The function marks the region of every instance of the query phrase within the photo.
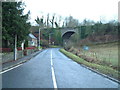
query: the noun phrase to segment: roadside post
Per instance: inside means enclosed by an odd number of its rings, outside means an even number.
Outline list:
[[[17,60],[17,35],[15,35],[15,42],[14,55],[14,60]]]
[[[38,45],[39,50],[41,50],[40,45],[40,26],[39,29],[39,47]]]

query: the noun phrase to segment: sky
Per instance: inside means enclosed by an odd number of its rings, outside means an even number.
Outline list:
[[[35,24],[35,21],[34,20],[38,17],[36,16],[42,17],[42,15],[45,16],[47,16],[48,12],[49,13],[51,17],[55,12],[56,16],[62,16],[63,20],[66,17],[70,16],[70,15],[74,17],[74,18],[79,20],[81,23],[85,18],[91,20],[98,21],[102,20],[104,22],[112,20],[117,20],[118,18],[118,4],[119,0],[23,0],[21,1],[25,2],[26,6],[24,13],[28,12],[29,9],[31,13],[30,17],[31,17],[30,21],[34,24]]]

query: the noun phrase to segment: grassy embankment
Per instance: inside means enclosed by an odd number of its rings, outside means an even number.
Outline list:
[[[101,44],[88,46],[91,48],[87,51],[86,51],[81,48],[77,48],[80,50],[80,54],[83,55],[88,56],[86,57],[90,57],[96,60],[97,63],[104,65],[108,65],[115,68],[118,68],[118,43],[116,42],[115,43],[111,43]]]
[[[120,75],[120,71],[119,73],[118,69],[112,67],[115,66],[113,67],[118,67],[118,48],[116,43],[113,43],[109,45],[107,44],[94,45],[90,46],[90,50],[89,51],[85,51],[81,49],[79,50],[80,54],[80,55],[84,55],[88,57],[93,57],[91,58],[97,59],[93,62],[91,62],[87,61],[76,55],[63,49],[60,49],[60,51],[73,60],[81,64],[83,64],[98,71],[99,72],[103,73],[107,75],[120,80],[120,77],[117,75]]]

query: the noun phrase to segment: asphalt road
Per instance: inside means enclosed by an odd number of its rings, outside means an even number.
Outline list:
[[[79,64],[73,61],[61,53],[58,48],[51,48],[45,50],[33,58],[29,61],[17,67],[2,74],[2,83],[3,88],[118,88],[118,84],[117,83],[102,76],[83,67]]]

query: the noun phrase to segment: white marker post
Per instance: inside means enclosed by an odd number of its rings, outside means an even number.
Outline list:
[[[15,42],[14,55],[14,60],[17,60],[17,35],[15,35]]]
[[[39,50],[41,50],[40,45],[40,26],[39,29],[39,47],[38,45]]]

